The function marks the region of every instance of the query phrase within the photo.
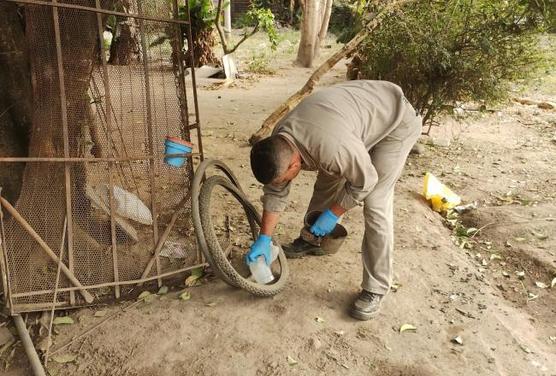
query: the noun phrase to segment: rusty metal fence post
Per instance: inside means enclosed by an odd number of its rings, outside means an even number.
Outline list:
[[[62,52],[60,31],[58,9],[55,5],[52,10],[56,48],[57,72],[59,81],[60,99],[62,123],[63,135],[64,158],[70,158],[69,138],[67,112],[67,102],[65,88],[65,83]],[[73,247],[73,216],[71,194],[71,176],[69,163],[64,163],[65,187],[66,209],[66,215],[68,219],[67,227],[68,227],[67,235],[68,239],[68,257],[69,269],[72,274],[74,270]],[[70,303],[75,305],[75,296],[73,292],[70,292]],[[51,0],[55,4],[58,0]]]

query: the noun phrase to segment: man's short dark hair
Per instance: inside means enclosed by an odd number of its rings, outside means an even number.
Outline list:
[[[282,137],[278,135],[274,135],[257,142],[252,148],[250,158],[252,171],[257,180],[262,184],[266,184],[270,183],[286,171],[292,158],[293,150],[287,141]]]

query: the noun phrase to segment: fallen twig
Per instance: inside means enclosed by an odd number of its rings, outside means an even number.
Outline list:
[[[489,226],[496,224],[496,222],[490,222],[492,223],[488,223],[485,225],[476,230],[470,238],[471,239],[472,239],[484,229]]]
[[[523,105],[534,105],[541,109],[550,110],[555,109],[556,105],[547,101],[538,101],[525,98],[518,98],[514,97],[513,100]]]
[[[140,304],[144,300],[139,300],[124,308],[120,311],[113,314],[107,317],[82,333],[74,337],[56,349],[51,352],[50,355],[53,355],[57,353],[71,345],[77,340],[85,336],[93,331],[99,327],[107,321],[114,318],[123,313],[128,309],[132,308]]]

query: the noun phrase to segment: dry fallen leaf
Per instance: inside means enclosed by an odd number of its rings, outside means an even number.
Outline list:
[[[157,295],[163,295],[167,294],[169,290],[168,286],[161,286],[157,293]]]
[[[479,231],[477,228],[471,227],[467,229],[466,232],[468,236],[471,235],[473,235]]]
[[[180,294],[179,295],[179,299],[183,300],[184,301],[190,300],[191,298],[191,296],[189,292],[187,291],[185,291]]]
[[[400,327],[399,332],[400,333],[402,333],[406,331],[416,331],[417,329],[416,327],[410,324],[404,324]]]
[[[107,312],[106,310],[99,310],[94,313],[94,317],[102,317],[106,316]]]
[[[215,302],[211,302],[204,304],[209,307],[213,307],[216,306],[217,303]]]
[[[144,291],[138,296],[137,300],[146,300],[146,298],[147,298],[152,294],[148,291]]]
[[[60,316],[62,317],[58,317],[54,318],[53,323],[55,325],[69,325],[74,323],[74,321],[71,317],[67,316]]]
[[[298,364],[298,363],[295,359],[290,356],[287,356],[287,361],[290,366],[293,366]]]
[[[538,287],[542,289],[544,289],[548,288],[548,285],[542,282],[538,281],[537,282],[536,280],[535,285]]]
[[[452,342],[460,345],[463,345],[463,341],[461,337],[459,336],[455,336],[457,337],[452,338]]]
[[[187,277],[184,284],[185,284],[186,287],[193,287],[197,286],[201,284],[199,278],[200,280],[200,277],[191,275],[192,276]]]
[[[192,287],[200,285],[201,283],[200,279],[203,277],[203,269],[204,268],[200,267],[192,270],[191,275],[186,278],[185,282],[185,286],[188,287]]]
[[[554,288],[556,285],[556,276],[551,282],[551,288]]]
[[[539,297],[537,296],[539,295],[536,295],[530,292],[528,292],[528,300],[533,300]]]
[[[536,237],[536,238],[540,240],[544,240],[548,239],[548,235],[541,233],[533,231],[530,232]]]
[[[53,342],[51,338],[52,337],[43,337],[38,343],[36,348],[43,353],[47,351],[47,349],[51,347]]]
[[[73,362],[76,360],[77,356],[78,355],[70,354],[63,354],[61,355],[57,355],[52,357],[52,358],[55,362],[63,364]]]

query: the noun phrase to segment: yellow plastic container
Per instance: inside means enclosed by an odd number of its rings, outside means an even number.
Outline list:
[[[439,181],[433,174],[427,172],[424,179],[424,197],[431,202],[433,211],[442,212],[453,208],[461,203],[461,198],[450,189]]]

